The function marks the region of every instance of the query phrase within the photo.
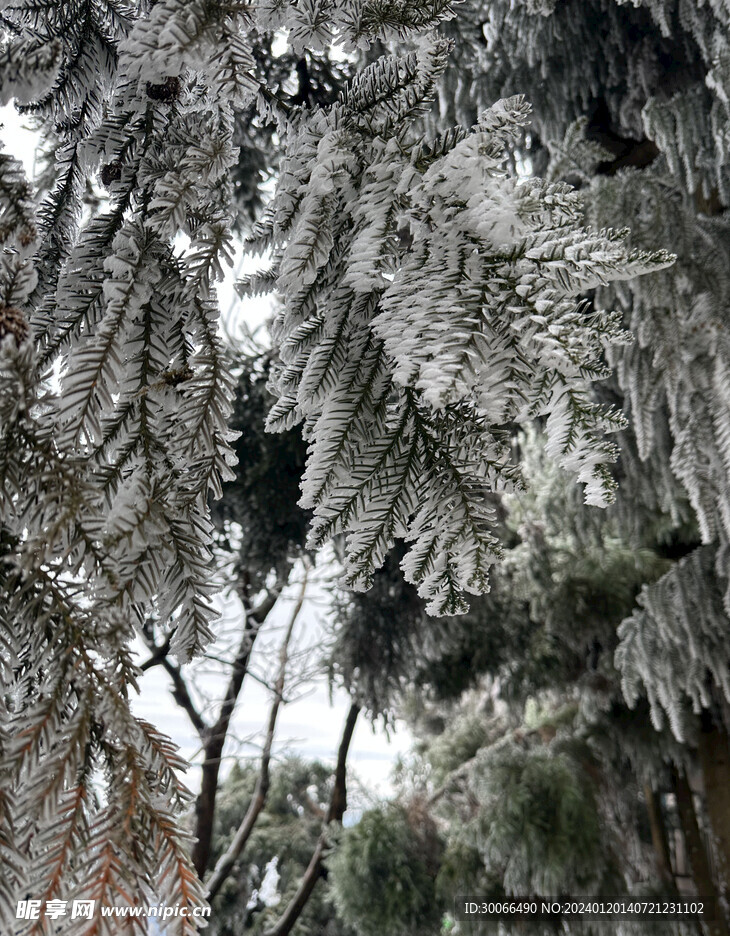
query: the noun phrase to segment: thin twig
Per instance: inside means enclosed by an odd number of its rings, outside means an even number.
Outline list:
[[[360,708],[353,702],[348,713],[339,749],[333,789],[323,828],[307,868],[301,880],[297,891],[282,915],[273,927],[264,936],[288,936],[300,916],[324,870],[323,862],[329,846],[329,826],[334,823],[341,823],[346,807],[346,763],[349,749]]]
[[[219,860],[208,882],[208,899],[212,899],[230,874],[240,854],[247,843],[267,799],[270,781],[270,761],[277,720],[280,708],[284,701],[283,695],[286,678],[286,670],[289,659],[288,650],[295,624],[303,605],[307,584],[306,569],[297,601],[290,618],[279,652],[279,667],[274,687],[274,695],[271,707],[259,771],[254,791],[246,813],[228,848]]]
[[[209,728],[196,707],[179,667],[171,662],[167,657],[163,657],[160,662],[164,669],[169,674],[173,684],[172,695],[177,704],[182,707],[187,714],[193,726],[204,744],[208,736]]]

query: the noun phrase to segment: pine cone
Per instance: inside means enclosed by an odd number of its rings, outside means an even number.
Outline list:
[[[114,161],[103,166],[100,173],[100,180],[105,187],[109,187],[113,183],[118,181],[121,177],[122,169],[121,165],[118,161]]]
[[[171,387],[176,387],[180,384],[191,379],[194,375],[194,371],[190,366],[186,366],[176,369],[165,370],[161,376],[162,383]]]
[[[162,83],[147,82],[146,87],[146,92],[148,97],[153,100],[165,103],[170,103],[176,100],[179,96],[182,89],[182,85],[179,77],[175,76],[167,77]]]
[[[21,310],[16,307],[0,304],[0,344],[8,334],[13,335],[15,341],[16,347],[20,347],[29,336],[30,332],[28,324],[24,314]]]

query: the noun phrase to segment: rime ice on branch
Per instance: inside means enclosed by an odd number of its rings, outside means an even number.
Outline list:
[[[520,483],[518,465],[510,463],[504,426],[546,416],[550,452],[585,485],[587,502],[602,505],[611,500],[614,485],[608,467],[617,449],[602,436],[625,425],[621,414],[593,402],[590,383],[607,375],[602,353],[606,345],[627,340],[617,317],[585,304],[580,295],[595,287],[667,266],[673,260],[666,252],[642,253],[626,247],[626,233],[582,228],[579,198],[565,185],[520,180],[506,168],[507,146],[526,123],[528,108],[520,97],[498,102],[469,132],[457,128],[429,141],[419,138],[413,120],[430,102],[447,60],[447,45],[434,40],[408,56],[383,58],[362,72],[335,106],[293,126],[277,195],[259,239],[276,250],[277,287],[285,302],[273,332],[280,345],[281,365],[271,384],[279,398],[268,420],[273,430],[302,422],[311,445],[301,504],[315,509],[311,545],[319,546],[338,533],[347,533],[347,582],[366,589],[396,537],[413,544],[402,568],[435,615],[464,611],[464,592],[481,593],[488,588],[488,569],[501,552],[493,531],[491,495]]]
[[[348,533],[348,581],[364,588],[396,536],[413,543],[404,567],[436,614],[461,610],[464,592],[482,592],[499,547],[492,530],[491,494],[520,482],[500,427],[536,416],[546,417],[552,451],[584,482],[592,503],[610,499],[612,483],[606,466],[616,454],[601,434],[622,424],[619,415],[592,402],[589,383],[603,376],[602,348],[623,338],[614,316],[581,304],[582,291],[669,264],[668,254],[631,252],[622,234],[589,232],[580,225],[578,199],[563,186],[520,182],[504,168],[505,149],[527,116],[521,99],[500,102],[473,127],[422,140],[414,119],[429,107],[447,63],[448,43],[421,36],[413,53],[383,57],[360,73],[333,107],[291,107],[259,79],[250,45],[250,3],[164,0],[151,5],[94,0],[39,4],[2,4],[2,99],[16,98],[37,120],[54,154],[36,220],[26,184],[11,159],[0,163],[2,472],[3,488],[0,664],[3,668],[0,850],[7,866],[1,910],[20,892],[48,899],[79,896],[119,905],[157,899],[194,907],[203,900],[175,814],[189,797],[175,774],[181,764],[166,738],[131,714],[128,697],[138,673],[129,650],[137,628],[154,628],[183,661],[203,650],[212,633],[209,495],[217,495],[232,463],[227,423],[233,391],[219,337],[216,286],[230,251],[234,111],[253,100],[287,143],[278,189],[258,242],[275,250],[276,286],[286,301],[277,329],[282,361],[274,381],[279,397],[270,426],[303,421],[311,446],[303,501],[315,508],[314,544]],[[261,30],[287,28],[296,48],[339,41],[348,51],[405,34],[414,39],[453,13],[443,1],[312,3],[261,4],[254,12]],[[90,936],[102,923],[63,921],[60,930]],[[103,185],[105,201],[86,197]]]

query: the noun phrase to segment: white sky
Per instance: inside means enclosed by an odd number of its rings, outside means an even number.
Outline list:
[[[339,738],[350,702],[343,691],[336,691],[330,700],[326,678],[321,674],[294,700],[280,711],[275,753],[294,752],[306,758],[315,758],[334,763]],[[349,764],[359,778],[376,793],[386,795],[390,789],[389,778],[395,758],[410,747],[410,735],[402,726],[389,741],[381,730],[374,730],[362,715],[351,744]],[[144,675],[140,685],[142,695],[134,701],[134,710],[168,734],[181,747],[181,753],[195,764],[200,758],[197,738],[185,714],[171,698],[169,680],[162,667],[156,667]],[[223,773],[228,772],[234,755],[255,756],[263,723],[269,712],[270,694],[261,684],[250,678],[246,683],[233,719],[230,741],[224,753]],[[236,277],[259,268],[263,263],[259,260],[242,259],[239,251],[232,271],[219,288],[220,303],[228,332],[236,335],[241,325],[254,331],[271,315],[272,304],[268,299],[239,300],[233,288]],[[0,134],[5,150],[21,160],[29,177],[34,175],[34,156],[37,134],[26,127],[10,105],[0,109]],[[323,632],[323,589],[315,584],[300,616],[299,650],[315,653]],[[253,660],[253,670],[261,676],[275,667],[278,656],[277,631],[285,619],[291,600],[280,603],[266,632],[261,635]],[[221,644],[213,646],[213,652],[223,655],[226,635],[240,618],[241,610],[235,601],[221,598],[222,620],[217,630],[222,631]],[[204,692],[214,697],[222,692],[223,682],[220,671],[204,674],[198,680]],[[199,772],[194,766],[186,781],[194,790],[199,784]]]
[[[22,118],[16,113],[13,104],[0,107],[0,137],[6,151],[22,161],[28,176],[32,177],[34,173],[34,156],[37,139],[37,134],[33,131],[25,128]]]
[[[321,657],[327,610],[325,589],[316,580],[310,584],[290,649],[290,671],[319,669],[319,673],[307,679],[305,684],[293,685],[284,694],[289,701],[280,709],[274,755],[292,753],[334,764],[340,736],[349,706],[349,696],[337,688],[330,697],[328,681],[318,662]],[[199,743],[185,713],[169,697],[169,678],[160,666],[145,672],[140,685],[141,695],[132,703],[135,713],[153,722],[166,731],[181,748],[181,753],[195,765],[186,782],[195,789],[198,785]],[[388,740],[380,728],[374,729],[362,714],[351,745],[349,763],[354,774],[376,795],[386,795],[390,790],[389,778],[395,758],[409,749],[410,735],[403,727]],[[271,703],[271,692],[257,678],[247,678],[236,709],[224,755],[223,774],[228,772],[236,756],[257,757]],[[278,667],[279,643],[298,594],[298,587],[289,587],[257,639],[250,667],[253,676],[271,684]],[[214,717],[226,680],[226,670],[216,662],[202,662],[189,666],[189,681],[197,687],[196,701]],[[216,629],[220,635],[212,649],[214,655],[228,659],[228,650],[238,642],[241,609],[237,599],[220,597],[222,617]]]

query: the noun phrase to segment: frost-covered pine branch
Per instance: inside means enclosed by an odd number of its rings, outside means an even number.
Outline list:
[[[625,247],[625,233],[583,229],[578,198],[567,186],[521,181],[506,169],[506,147],[527,121],[528,106],[519,98],[502,101],[486,112],[472,131],[455,130],[429,142],[419,138],[412,121],[431,99],[446,63],[447,45],[435,39],[407,56],[381,59],[360,74],[338,104],[292,126],[289,150],[269,221],[260,232],[261,242],[276,247],[277,288],[285,301],[274,332],[280,344],[281,366],[272,383],[279,398],[268,420],[273,430],[303,422],[310,449],[301,505],[315,509],[311,545],[318,546],[337,533],[348,533],[347,582],[365,589],[396,537],[413,544],[402,568],[436,615],[464,611],[463,593],[486,591],[489,566],[500,553],[487,495],[519,484],[519,466],[511,463],[503,427],[537,417],[546,418],[550,452],[585,484],[588,503],[605,504],[612,498],[613,482],[608,467],[617,451],[602,435],[624,425],[620,414],[593,402],[590,383],[606,375],[602,348],[625,339],[616,317],[582,303],[581,294],[602,284],[664,267],[672,260],[666,253],[640,254]]]
[[[618,632],[620,640],[616,655],[616,665],[621,673],[624,696],[634,706],[642,693],[646,694],[651,706],[652,718],[657,728],[661,728],[666,717],[675,736],[681,741],[685,740],[689,708],[696,713],[711,708],[722,698],[730,702],[730,678],[727,667],[727,614],[723,605],[724,579],[724,556],[711,547],[700,547],[681,560],[657,582],[642,589],[635,612],[621,624]]]
[[[285,302],[276,330],[281,356],[271,428],[302,422],[311,447],[302,503],[314,509],[313,545],[341,532],[348,534],[347,579],[365,588],[396,537],[412,544],[403,567],[437,614],[462,610],[464,593],[485,591],[489,566],[499,554],[489,494],[521,484],[504,429],[535,417],[546,421],[550,451],[583,482],[591,504],[611,499],[614,449],[602,436],[623,424],[620,415],[593,402],[590,385],[605,374],[604,347],[625,339],[615,316],[584,304],[580,295],[598,286],[667,266],[669,254],[630,251],[623,233],[584,229],[578,199],[566,186],[521,181],[507,169],[507,148],[526,123],[527,107],[516,97],[489,108],[475,126],[424,139],[418,122],[433,103],[450,48],[428,31],[454,13],[444,0],[263,3],[223,0],[75,0],[65,3],[3,2],[0,95],[31,114],[54,152],[52,179],[37,209],[14,160],[0,159],[0,469],[3,481],[0,666],[4,672],[0,849],[10,871],[0,898],[86,896],[112,905],[156,899],[193,908],[204,900],[175,814],[189,798],[176,776],[181,763],[166,738],[131,714],[129,699],[138,673],[129,649],[136,631],[154,632],[182,662],[204,650],[213,620],[208,496],[219,494],[232,462],[227,424],[233,392],[218,331],[216,283],[230,254],[234,113],[253,103],[286,143],[277,192],[256,243],[274,252],[273,281]],[[261,31],[287,30],[294,50],[337,43],[349,52],[406,35],[415,40],[414,52],[386,55],[362,70],[332,107],[295,106],[259,79],[249,39],[252,17]],[[61,920],[59,932],[90,936],[106,925],[99,917],[87,922]],[[176,918],[180,933],[195,932],[190,918]]]
[[[5,55],[10,64],[1,90],[6,99],[15,94],[56,142],[56,181],[35,215],[27,185],[7,159],[2,163],[2,453],[4,542],[2,658],[9,732],[3,739],[2,809],[4,854],[14,843],[25,862],[8,861],[8,898],[88,898],[109,906],[155,900],[193,909],[204,904],[203,890],[190,862],[190,841],[176,817],[190,797],[177,775],[184,765],[165,736],[131,714],[129,699],[138,673],[129,650],[137,627],[152,619],[181,660],[200,652],[210,636],[211,555],[207,499],[230,473],[228,416],[233,391],[217,329],[216,283],[228,254],[233,107],[253,91],[241,30],[244,5],[158,4],[150,15],[131,5],[90,2],[61,5],[15,4],[9,13]],[[81,199],[90,183],[107,188],[107,208],[85,219]],[[91,921],[61,920],[59,931],[92,934],[109,927],[98,914]],[[32,58],[55,65],[29,78]],[[179,933],[198,931],[193,918],[178,919]],[[114,921],[114,932],[136,925]]]

